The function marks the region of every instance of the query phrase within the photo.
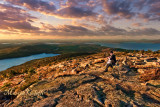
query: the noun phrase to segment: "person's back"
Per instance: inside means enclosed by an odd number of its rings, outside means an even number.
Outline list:
[[[113,54],[112,53],[110,60],[112,61],[112,65],[115,65],[116,61],[116,56]]]
[[[110,57],[108,57],[108,59],[106,67],[105,72],[107,72],[109,67],[112,67],[113,69],[113,67],[116,63],[116,57],[113,53],[113,51],[110,51]]]

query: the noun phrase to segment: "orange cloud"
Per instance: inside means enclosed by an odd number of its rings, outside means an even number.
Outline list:
[[[96,37],[102,36],[106,37],[121,36],[143,36],[141,35],[150,36],[159,36],[160,34],[159,30],[155,29],[157,25],[154,26],[153,24],[145,26],[147,28],[141,29],[135,29],[135,27],[139,27],[143,25],[148,21],[160,21],[159,8],[159,0],[129,0],[125,1],[119,0],[55,0],[51,3],[47,0],[5,0],[5,4],[0,4],[0,29],[3,34],[28,35],[55,36],[60,38],[63,37],[75,37],[98,36]],[[119,25],[118,26],[117,22],[123,23],[127,26]],[[137,23],[135,22],[140,22],[141,18],[146,22]],[[56,25],[58,24],[62,26],[55,26],[54,23],[56,20]],[[64,24],[60,21],[68,21]],[[126,30],[129,26],[130,30]],[[51,24],[45,24],[47,23],[53,23]],[[126,21],[127,18],[127,23]]]
[[[140,23],[133,23],[132,26],[135,27],[141,27],[143,25]]]

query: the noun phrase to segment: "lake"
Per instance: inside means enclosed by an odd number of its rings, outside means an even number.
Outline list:
[[[144,51],[150,50],[155,51],[160,50],[160,43],[145,43],[131,42],[124,42],[122,43],[97,43],[95,44],[100,44],[101,46],[105,46],[113,48],[119,48],[133,50],[146,50]]]
[[[56,56],[60,54],[51,54],[41,53],[43,54],[38,54],[25,57],[15,58],[6,59],[0,60],[0,71],[6,70],[7,69],[11,67],[19,65],[31,60],[35,59],[39,59],[42,58]]]

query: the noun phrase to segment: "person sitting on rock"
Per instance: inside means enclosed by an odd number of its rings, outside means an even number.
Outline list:
[[[116,62],[116,57],[113,53],[113,51],[110,51],[110,56],[108,58],[107,65],[106,63],[106,68],[104,72],[107,72],[109,67],[112,67],[112,69]]]

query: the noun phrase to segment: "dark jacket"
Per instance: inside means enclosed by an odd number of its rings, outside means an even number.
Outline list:
[[[113,65],[115,65],[116,61],[116,56],[113,54],[110,59],[111,60]]]

